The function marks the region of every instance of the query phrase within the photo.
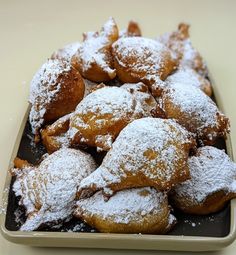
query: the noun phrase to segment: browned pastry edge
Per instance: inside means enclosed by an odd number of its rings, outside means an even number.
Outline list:
[[[64,134],[68,131],[69,127],[70,119],[68,114],[68,118],[64,118],[66,119],[63,121],[60,120],[60,119],[51,125],[47,126],[46,128],[41,130],[41,136],[43,144],[46,148],[48,153],[50,153],[50,154],[57,150],[61,148],[61,144],[57,141],[56,137],[62,134]],[[67,116],[63,116],[65,117]]]
[[[188,197],[181,197],[177,196],[176,199],[173,199],[174,196],[176,196],[176,193],[173,193],[173,196],[170,196],[171,201],[172,201],[174,206],[186,213],[191,214],[201,215],[205,215],[216,212],[222,209],[226,204],[231,199],[236,197],[236,193],[228,193],[224,191],[220,191],[216,192],[208,196],[203,202],[196,205],[196,202],[191,201]]]
[[[44,116],[45,123],[49,123],[56,120],[61,117],[73,111],[77,105],[82,99],[84,95],[85,86],[82,78],[78,71],[72,67],[71,71],[69,72],[65,75],[63,74],[59,75],[57,82],[61,84],[60,88],[60,92],[58,94],[57,98],[54,99],[50,104],[46,106],[46,112]]]

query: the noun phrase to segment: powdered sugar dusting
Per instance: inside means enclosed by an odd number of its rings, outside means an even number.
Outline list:
[[[89,176],[82,181],[78,189],[78,193],[95,186],[99,189],[109,188],[111,184],[119,183],[129,175],[136,175],[141,173],[149,180],[158,183],[159,187],[165,186],[169,182],[173,181],[173,175],[177,174],[176,171],[185,166],[176,166],[176,161],[177,163],[180,157],[184,157],[185,152],[179,150],[176,146],[187,145],[192,145],[190,133],[188,132],[173,120],[166,120],[154,118],[143,118],[141,119],[135,120],[126,126],[121,132],[112,146],[112,149],[108,152],[99,168]],[[182,156],[179,154],[184,153]]]
[[[119,65],[127,68],[131,68],[135,72],[139,72],[137,73],[143,74],[143,78],[151,81],[154,83],[155,81],[159,82],[161,73],[165,63],[166,54],[168,54],[168,49],[162,44],[158,42],[151,39],[140,37],[129,37],[125,38],[121,38],[114,43],[112,47],[114,52],[115,52],[114,56],[115,60],[119,63]]]
[[[157,103],[153,96],[149,93],[148,87],[141,82],[137,83],[125,83],[120,87],[127,90],[134,95],[137,104],[140,104],[140,106],[135,108],[141,109],[139,108],[142,108],[144,112],[143,114],[143,117],[149,117],[151,116],[151,112],[156,110],[157,106]]]
[[[218,191],[232,192],[236,194],[236,165],[223,150],[220,150],[214,147],[208,146],[198,148],[197,155],[189,158],[188,163],[190,169],[191,179],[186,181],[182,184],[178,184],[175,189],[175,193],[180,197],[187,197],[197,204],[202,203],[210,195]]]
[[[110,146],[112,141],[116,135],[113,127],[121,120],[128,123],[134,119],[139,118],[145,115],[145,112],[141,105],[130,92],[123,88],[119,87],[104,87],[93,92],[83,99],[78,105],[72,117],[71,118],[69,134],[72,140],[77,133],[86,139],[82,133],[82,130],[88,130],[92,128],[97,130],[94,139],[98,142],[107,138],[107,145]],[[78,130],[75,133],[75,127]],[[120,131],[118,127],[118,132]],[[86,118],[83,116],[87,116]]]
[[[81,43],[79,42],[73,42],[75,43],[71,43],[56,51],[52,54],[51,58],[54,59],[59,59],[64,60],[70,62],[71,62],[72,57],[77,51],[81,45]]]
[[[183,54],[180,63],[181,66],[186,66],[197,70],[202,76],[206,76],[208,72],[205,61],[204,62],[198,51],[194,48],[193,47],[191,42],[190,39],[186,39],[183,44]]]
[[[172,55],[173,58],[179,60],[179,65],[182,69],[182,67],[187,67],[191,68],[195,70],[201,75],[204,77],[207,76],[208,72],[205,61],[202,58],[199,53],[193,46],[189,37],[189,25],[185,24],[181,23],[183,24],[180,24],[178,30],[171,33],[166,33],[157,38],[157,41],[161,42],[167,46],[171,51]]]
[[[78,150],[64,148],[59,150],[45,158],[41,163],[38,168],[34,167],[29,169],[25,172],[25,169],[18,175],[13,187],[16,196],[21,196],[20,203],[25,206],[27,215],[29,215],[25,223],[22,225],[21,230],[26,231],[36,230],[42,223],[55,222],[66,219],[72,215],[77,184],[92,172],[96,166],[94,161],[90,155]]]
[[[83,100],[81,102],[77,107],[75,111],[75,114],[79,112],[83,114],[85,114],[89,112],[93,112],[94,113],[98,112],[101,114],[108,114],[108,113],[112,114],[117,118],[121,118],[123,114],[121,112],[132,111],[133,105],[133,99],[131,94],[125,90],[117,87],[105,87],[100,89],[99,89],[90,94]]]
[[[86,33],[85,35],[85,39],[84,41],[78,49],[78,51],[75,56],[79,59],[80,67],[82,69],[82,73],[88,71],[91,67],[92,69],[92,65],[96,65],[100,68],[101,68],[106,72],[111,75],[115,75],[115,70],[111,68],[110,59],[110,54],[109,46],[113,42],[113,38],[112,38],[114,31],[114,29],[116,26],[115,22],[111,17],[104,25],[102,29],[100,34],[98,33]]]
[[[178,83],[186,84],[190,86],[194,86],[199,88],[203,90],[205,86],[210,86],[210,82],[205,79],[192,69],[187,67],[186,67],[178,69],[174,74],[173,74],[167,77],[166,82],[167,84]]]
[[[117,223],[129,224],[131,222],[143,222],[144,216],[151,214],[157,214],[162,212],[163,208],[163,204],[167,199],[166,194],[157,191],[153,188],[146,187],[148,188],[131,189],[118,192],[107,201],[104,201],[103,195],[101,191],[96,193],[91,197],[87,199],[82,199],[76,202],[77,208],[74,215],[78,214],[85,213],[89,215],[94,215],[102,218],[103,219],[109,219]]]
[[[44,115],[46,112],[46,108],[48,104],[50,104],[57,94],[59,93],[61,85],[58,81],[58,76],[67,71],[71,70],[71,65],[64,61],[57,60],[57,59],[53,60],[49,59],[37,72],[33,78],[31,82],[29,102],[33,105],[32,106],[29,117],[32,128],[32,132],[35,133],[42,125],[44,121]]]
[[[179,108],[183,114],[188,114],[189,116],[186,120],[187,128],[191,128],[191,132],[197,133],[197,134],[200,139],[206,137],[210,140],[214,140],[217,136],[218,129],[220,124],[218,119],[221,115],[223,119],[224,116],[218,109],[214,102],[197,87],[189,86],[184,83],[176,82],[169,85],[165,90],[162,97],[159,101],[161,108],[165,109],[165,102],[168,102],[168,100],[172,103],[174,107]],[[210,132],[209,130],[206,135],[206,128],[212,128],[217,130]]]

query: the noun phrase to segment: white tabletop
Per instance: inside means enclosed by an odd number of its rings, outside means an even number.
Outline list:
[[[231,129],[234,154],[236,155],[236,75],[235,63],[236,57],[236,1],[224,0],[220,1],[200,0],[196,1],[186,0],[173,1],[165,0],[146,0],[142,1],[134,0],[109,0],[59,1],[53,0],[41,1],[8,1],[0,0],[0,89],[0,114],[1,118],[0,127],[0,167],[1,171],[0,180],[0,190],[2,191],[3,184],[10,156],[20,124],[27,106],[27,100],[29,88],[29,83],[34,73],[54,50],[70,42],[81,40],[81,32],[98,30],[109,16],[113,16],[118,23],[120,28],[124,28],[131,18],[140,22],[144,36],[154,37],[164,32],[171,31],[176,28],[179,22],[184,21],[191,24],[191,36],[193,44],[197,47],[206,60],[216,83],[217,88],[221,93],[221,98],[224,103],[224,111],[231,120]],[[17,245],[4,240],[0,235],[0,253],[5,255],[17,253],[17,255],[38,254],[68,254],[113,254],[177,254],[177,252],[157,252],[106,250],[55,248],[35,248]],[[236,241],[230,246],[222,251],[210,253],[231,255],[236,253]]]

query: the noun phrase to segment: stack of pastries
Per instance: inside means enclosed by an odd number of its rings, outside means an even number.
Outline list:
[[[48,152],[37,166],[16,157],[11,174],[16,177],[12,188],[16,195],[20,197],[19,204],[26,208],[26,221],[21,227],[21,231],[33,231],[47,226],[56,227],[73,217],[77,217],[101,232],[128,233],[150,233],[165,234],[178,222],[173,213],[173,207],[190,214],[209,214],[222,209],[228,201],[236,196],[236,165],[225,152],[213,146],[220,137],[226,138],[229,128],[229,120],[217,107],[211,98],[213,92],[206,65],[198,51],[193,47],[189,37],[189,26],[181,23],[177,30],[154,39],[149,39],[141,36],[141,31],[137,22],[131,21],[126,28],[120,32],[114,19],[110,18],[99,32],[88,32],[83,34],[83,41],[72,43],[54,52],[33,77],[30,90],[30,100],[31,108],[29,119],[36,144],[41,140]],[[104,158],[99,165],[89,152],[89,148],[96,148],[96,153]]]

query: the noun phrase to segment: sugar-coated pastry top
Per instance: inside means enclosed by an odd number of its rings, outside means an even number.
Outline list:
[[[127,90],[121,87],[104,87],[94,91],[82,100],[77,107],[71,118],[69,134],[73,141],[76,140],[76,137],[80,137],[80,142],[86,143],[97,147],[103,149],[99,144],[105,139],[106,143],[105,147],[110,148],[113,140],[117,136],[121,129],[134,119],[139,118],[146,115],[145,109],[142,108],[140,101],[136,101],[135,97]]]
[[[198,148],[196,155],[189,158],[188,163],[191,177],[192,178],[182,183],[177,185],[175,189],[175,193],[180,197],[185,197],[189,198],[193,201],[198,204],[202,203],[208,196],[216,192],[221,191],[228,193],[232,192],[236,194],[236,165],[229,157],[224,151],[211,146],[206,146],[204,147]]]
[[[112,65],[111,51],[111,45],[118,37],[118,29],[116,24],[113,18],[109,18],[109,19],[104,25],[100,33],[96,32],[89,32],[84,34],[84,40],[78,50],[75,54],[72,60],[73,65],[77,68],[84,77],[93,81],[103,81],[112,79],[116,76],[116,72]]]
[[[104,193],[108,195],[121,185],[126,188],[131,187],[149,186],[151,184],[161,190],[170,188],[177,182],[186,180],[189,176],[186,160],[190,149],[195,145],[195,141],[190,133],[173,120],[165,120],[157,118],[152,118],[148,117],[135,120],[126,126],[120,133],[113,144],[111,149],[106,155],[100,167],[82,181],[78,188],[78,197],[87,197],[89,192],[103,189]],[[131,175],[137,181],[129,182],[128,180]],[[112,186],[112,190],[109,188]]]
[[[156,39],[161,42],[167,46],[171,51],[174,58],[179,60],[179,65],[182,67],[189,67],[195,70],[200,74],[203,76],[207,76],[208,72],[205,61],[203,59],[199,53],[193,46],[189,37],[189,25],[184,23],[180,23],[177,30],[170,33],[166,33]]]
[[[156,81],[161,82],[158,80],[166,78],[166,73],[164,72],[167,61],[170,57],[170,53],[164,44],[148,38],[140,37],[127,37],[125,38],[121,38],[112,45],[113,49],[113,53],[115,61],[120,65],[132,70],[134,78],[140,78],[137,81],[147,80],[153,83]]]
[[[211,96],[212,92],[212,90],[210,82],[205,78],[197,73],[194,69],[187,67],[180,67],[176,72],[169,76],[167,78],[165,82],[168,84],[178,83],[182,83],[186,84],[190,86],[194,86],[199,88],[203,91],[209,96]]]
[[[126,83],[121,86],[121,88],[128,90],[134,96],[136,101],[139,103],[140,103],[142,110],[143,108],[143,114],[142,112],[143,117],[150,117],[153,111],[154,112],[155,111],[157,107],[157,103],[154,97],[149,93],[148,86],[141,82],[137,83]]]
[[[85,199],[78,200],[76,204],[77,208],[75,214],[79,213],[79,211],[85,211],[91,215],[96,215],[109,220],[109,219],[116,223],[120,223],[127,224],[131,222],[142,222],[143,218],[147,215],[152,214],[156,214],[164,209],[162,207],[166,200],[168,196],[164,193],[156,191],[154,188],[146,187],[147,188],[129,189],[118,192],[107,201],[104,201],[103,195],[101,191],[95,193],[92,197]]]
[[[21,230],[30,231],[38,228],[42,224],[55,221],[56,222],[67,218],[72,214],[77,185],[81,180],[89,175],[97,167],[92,157],[88,154],[79,150],[65,148],[59,150],[45,158],[38,167],[28,167],[19,171],[17,171],[18,175],[14,183],[13,188],[16,196],[21,196],[21,203],[26,209],[26,213],[28,217],[25,223],[22,225]]]
[[[79,42],[75,42],[64,46],[63,48],[59,49],[52,54],[51,59],[59,59],[64,60],[70,62],[73,56],[81,46],[81,43]]]
[[[41,127],[44,121],[44,115],[46,111],[46,105],[52,101],[59,90],[61,85],[58,81],[58,76],[65,72],[69,72],[72,67],[68,62],[62,62],[58,60],[49,60],[45,63],[44,63],[34,76],[31,82],[29,102],[32,104],[30,115],[30,120],[33,132],[38,128]]]
[[[107,155],[101,167],[112,169],[115,171],[119,171],[122,169],[119,169],[121,162],[123,162],[123,169],[126,169],[131,172],[134,172],[138,169],[142,168],[148,178],[154,178],[158,175],[166,180],[170,180],[173,172],[173,164],[177,158],[176,151],[176,145],[180,146],[186,143],[192,143],[191,138],[191,134],[177,123],[173,120],[166,120],[154,118],[143,118],[131,122],[127,127],[123,129],[112,147],[112,150]],[[157,165],[159,165],[161,170],[154,173],[152,170],[156,169]],[[112,155],[119,155],[119,157],[112,157]],[[161,171],[162,168],[166,170]],[[121,160],[123,156],[124,160]],[[122,178],[121,174],[120,178]]]
[[[69,62],[57,59],[50,59],[45,63],[44,63],[34,76],[31,82],[30,90],[30,94],[29,101],[32,105],[29,117],[33,133],[37,133],[37,132],[42,126],[48,122],[53,121],[66,114],[74,110],[79,101],[83,98],[84,92],[84,84],[82,79],[78,71],[73,68]]]
[[[177,120],[180,124],[184,126],[190,131],[197,134],[198,138],[203,141],[213,142],[217,137],[221,136],[225,136],[228,131],[229,133],[229,125],[228,120],[223,113],[221,113],[215,104],[210,97],[209,97],[198,88],[193,86],[190,86],[184,83],[178,82],[170,83],[165,89],[161,98],[158,99],[161,108],[163,108],[166,113],[168,118],[173,118]]]

